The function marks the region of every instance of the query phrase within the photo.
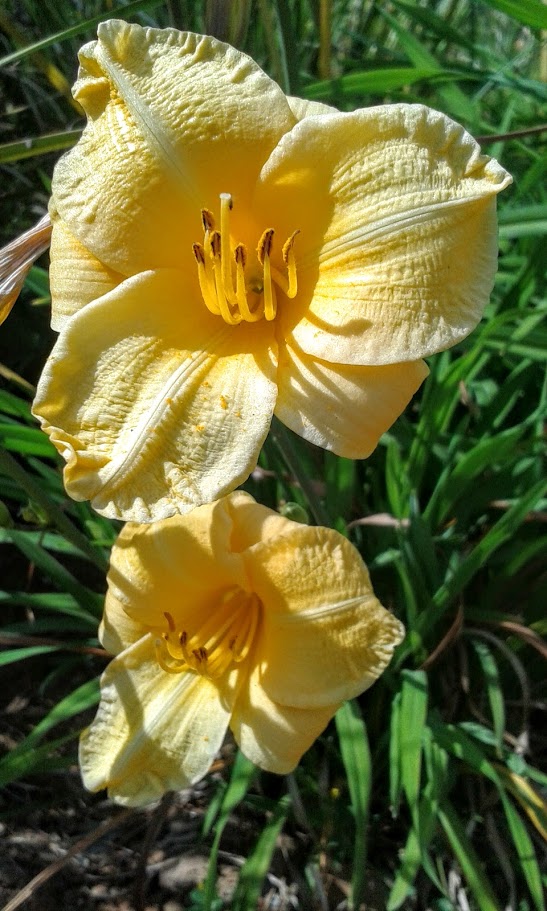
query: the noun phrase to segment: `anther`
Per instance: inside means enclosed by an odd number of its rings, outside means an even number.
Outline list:
[[[172,615],[168,612],[164,612],[164,617],[166,618],[169,628],[170,632],[174,632],[175,630],[175,624]]]
[[[265,257],[269,257],[272,247],[273,241],[274,229],[266,229],[263,233],[259,241],[257,249],[257,254],[260,264],[264,264]]]
[[[210,232],[214,230],[215,226],[215,222],[213,214],[208,209],[204,208],[201,211],[202,223],[204,232]]]

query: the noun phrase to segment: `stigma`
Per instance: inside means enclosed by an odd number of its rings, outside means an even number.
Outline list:
[[[209,612],[203,624],[197,629],[178,628],[171,613],[164,612],[166,627],[160,639],[156,641],[156,658],[161,668],[169,673],[194,672],[212,679],[219,678],[232,667],[244,661],[252,647],[260,616],[260,602],[257,596],[236,587],[226,591],[215,608]]]
[[[255,258],[251,261],[245,244],[233,242],[230,232],[230,213],[233,207],[232,196],[227,193],[220,193],[220,230],[218,230],[213,214],[207,209],[202,209],[201,214],[204,236],[203,243],[193,243],[193,252],[197,265],[200,288],[205,305],[211,313],[221,316],[227,324],[236,325],[243,321],[256,322],[263,318],[269,321],[274,320],[277,312],[277,288],[290,298],[295,298],[297,291],[297,278],[294,242],[299,230],[293,232],[282,247],[282,258],[286,271],[285,275],[274,266],[271,260],[275,231],[271,228],[266,229],[259,238]]]

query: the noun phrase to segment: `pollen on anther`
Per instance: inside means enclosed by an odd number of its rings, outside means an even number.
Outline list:
[[[257,248],[257,256],[262,266],[266,255],[269,256],[272,248],[274,229],[268,229],[263,232]]]
[[[214,217],[210,210],[203,208],[201,211],[201,213],[203,228],[205,232],[214,230],[215,226],[215,222]]]
[[[204,265],[205,263],[205,255],[204,250],[202,245],[198,243],[193,243],[193,252],[196,260],[199,264]]]

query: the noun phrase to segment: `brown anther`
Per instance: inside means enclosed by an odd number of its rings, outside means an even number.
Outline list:
[[[203,208],[201,211],[201,213],[203,228],[205,232],[214,230],[215,226],[215,222],[214,217],[210,210]]]
[[[257,255],[260,263],[262,266],[266,255],[270,256],[273,242],[274,229],[267,229],[261,236],[257,249]]]
[[[186,631],[182,631],[179,635],[179,640],[181,647],[185,648],[187,641],[187,633]]]
[[[239,244],[234,251],[234,256],[236,264],[241,264],[244,268],[246,264],[246,252],[245,248],[243,244]]]
[[[214,257],[220,257],[221,247],[221,236],[219,231],[213,231],[210,239],[211,245],[211,249]]]
[[[229,644],[229,648],[232,652],[233,651],[237,640],[237,637],[234,637],[230,639]]]
[[[169,628],[170,632],[174,632],[175,628],[175,624],[172,615],[168,612],[164,612],[164,617],[166,618]]]
[[[296,236],[300,233],[300,229],[298,229],[292,233],[283,246],[282,251],[282,255],[284,263],[288,265],[289,254],[294,244]]]
[[[208,656],[206,647],[200,647],[193,650],[192,653],[196,660],[200,663],[205,662]]]
[[[193,251],[196,261],[200,264],[205,265],[205,254],[204,249],[202,245],[198,243],[193,243]]]

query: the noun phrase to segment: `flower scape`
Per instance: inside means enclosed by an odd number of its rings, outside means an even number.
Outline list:
[[[100,641],[115,656],[103,675],[98,715],[81,737],[80,760],[84,784],[126,805],[144,805],[170,789],[190,786],[207,773],[229,727],[244,755],[263,769],[288,774],[344,701],[363,692],[385,669],[405,629],[375,598],[366,567],[354,546],[332,529],[299,525],[234,490],[253,471],[274,415],[304,439],[348,458],[366,458],[406,406],[428,373],[423,358],[456,344],[474,329],[490,296],[497,260],[496,195],[512,178],[451,119],[422,105],[394,104],[347,113],[287,96],[249,57],[211,37],[136,26],[114,20],[99,25],[98,39],[82,47],[74,94],[89,119],[80,141],[55,166],[50,207],[52,324],[60,334],[40,379],[33,411],[63,458],[66,492],[108,517],[127,521],[112,552]]]
[[[89,119],[79,143],[57,163],[52,186],[51,283],[54,327],[61,332],[39,383],[33,411],[65,460],[66,491],[76,499],[89,499],[97,511],[112,518],[148,522],[185,512],[235,489],[253,469],[274,415],[307,440],[350,458],[365,458],[405,407],[427,373],[423,358],[457,343],[476,326],[490,294],[497,264],[496,196],[512,179],[496,161],[482,155],[474,139],[447,116],[420,105],[393,104],[343,114],[323,105],[290,98],[247,56],[213,38],[110,21],[99,25],[98,40],[83,46],[74,94]]]

